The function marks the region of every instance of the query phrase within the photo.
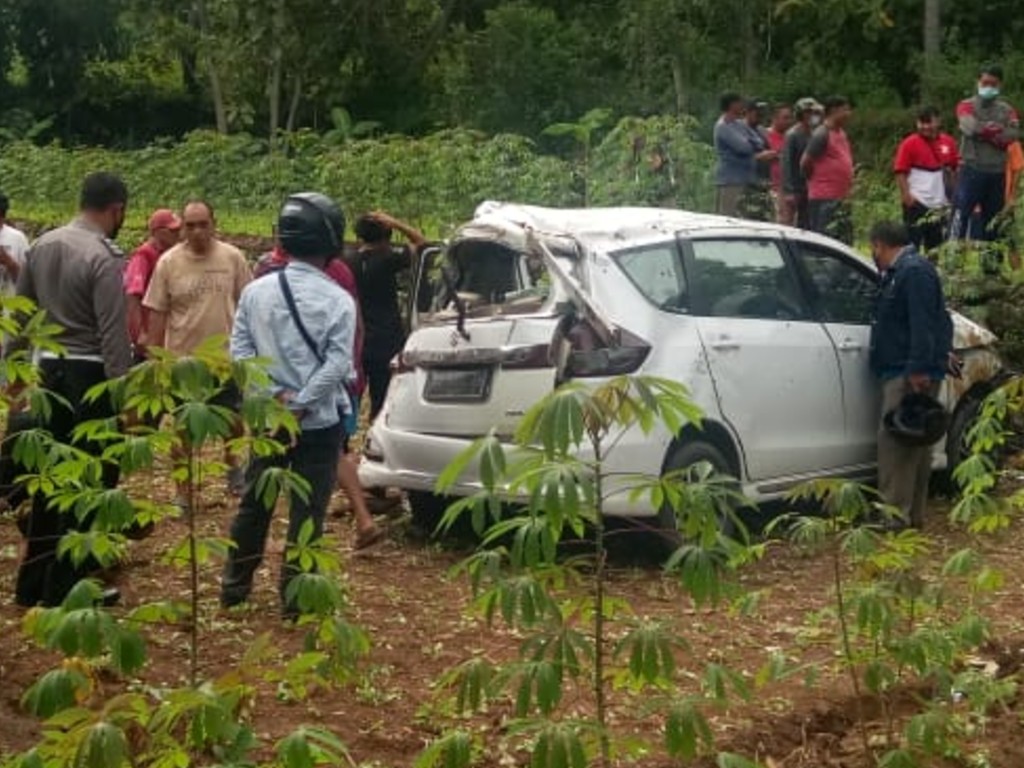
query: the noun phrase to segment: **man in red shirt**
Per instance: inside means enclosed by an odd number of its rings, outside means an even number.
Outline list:
[[[384,532],[374,521],[367,505],[363,489],[359,481],[357,469],[358,460],[351,452],[346,439],[337,467],[337,482],[349,500],[356,524],[356,534],[354,549],[359,550],[368,547],[381,539]],[[353,402],[353,421],[345,426],[345,434],[351,436],[357,431],[360,401],[366,386],[366,380],[362,362],[364,332],[356,280],[350,268],[339,257],[328,261],[323,271],[352,297],[357,306],[357,322],[354,342],[353,361],[356,372],[356,380],[347,391]],[[272,251],[263,255],[258,261],[253,272],[254,280],[281,269],[290,261],[287,256],[276,243]]]
[[[943,243],[948,218],[949,195],[960,159],[956,143],[952,136],[941,131],[940,114],[937,108],[929,106],[921,109],[917,117],[917,130],[902,141],[895,154],[894,169],[900,191],[904,222],[908,227],[913,244],[919,249],[930,250]]]
[[[792,107],[788,104],[779,103],[774,106],[770,125],[767,134],[770,150],[776,153],[775,157],[770,163],[770,171],[771,189],[774,195],[779,196],[781,188],[781,168],[780,159],[787,132],[793,124],[794,120]]]
[[[151,214],[148,223],[149,238],[132,253],[125,268],[123,281],[126,298],[126,313],[130,337],[137,354],[139,349],[138,341],[142,333],[146,328],[148,311],[143,307],[142,302],[148,288],[158,260],[165,251],[180,241],[181,219],[171,209],[158,209]]]
[[[815,129],[810,138],[801,161],[801,167],[808,182],[808,212],[810,229],[851,245],[854,237],[852,215],[848,199],[854,183],[854,167],[851,147],[844,128],[852,113],[852,103],[842,96],[833,96],[825,101],[825,118],[823,123]]]

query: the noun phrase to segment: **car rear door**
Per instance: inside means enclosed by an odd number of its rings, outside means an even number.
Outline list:
[[[862,465],[876,461],[878,425],[881,405],[881,390],[870,370],[869,359],[872,315],[879,276],[869,265],[858,258],[816,242],[791,237],[791,248],[805,277],[814,314],[823,324],[837,350],[841,375],[848,451],[844,459],[846,465]]]
[[[693,234],[681,238],[693,308],[721,411],[741,440],[748,478],[754,482],[817,473],[840,465],[844,454],[844,419],[839,368],[833,344],[824,327],[814,320],[782,239],[773,237]],[[768,482],[765,492],[773,490]]]

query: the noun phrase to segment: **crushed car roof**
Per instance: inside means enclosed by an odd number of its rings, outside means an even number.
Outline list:
[[[488,237],[501,239],[517,247],[518,232],[529,229],[540,235],[559,239],[569,236],[592,247],[604,250],[612,250],[678,233],[699,230],[728,230],[734,234],[778,235],[786,228],[777,224],[757,222],[709,214],[670,209],[635,207],[622,207],[571,209],[557,209],[503,202],[487,201],[477,207],[473,220],[460,228],[456,239]]]

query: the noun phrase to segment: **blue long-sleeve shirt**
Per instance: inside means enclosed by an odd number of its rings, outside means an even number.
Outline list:
[[[318,347],[322,364],[306,343],[293,319],[277,276],[271,275],[250,283],[241,294],[233,328],[230,347],[232,358],[238,360],[262,357],[271,361],[268,371],[275,393],[291,392],[291,410],[303,413],[301,427],[305,430],[326,428],[339,423],[339,409],[346,413],[351,405],[343,393],[345,383],[355,378],[353,359],[356,311],[352,297],[317,268],[301,261],[293,261],[285,268],[285,273],[304,326]]]
[[[720,186],[733,186],[750,184],[756,180],[756,163],[754,158],[757,148],[753,140],[752,132],[743,119],[727,120],[721,116],[714,126],[713,140],[718,159],[715,175],[715,185]]]

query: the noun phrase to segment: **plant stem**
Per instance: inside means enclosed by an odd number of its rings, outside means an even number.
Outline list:
[[[850,676],[856,701],[858,726],[866,759],[870,763],[874,763],[874,757],[869,740],[865,722],[864,709],[856,667],[852,651],[849,628],[845,612],[845,601],[842,578],[840,548],[837,541],[833,553],[833,574],[839,620],[845,664]]]
[[[593,435],[592,442],[595,458],[595,532],[594,619],[594,645],[595,651],[594,674],[594,690],[599,733],[601,760],[600,764],[606,768],[611,765],[610,750],[610,741],[607,728],[607,707],[605,695],[604,654],[604,629],[605,625],[604,606],[606,552],[604,537],[601,440],[599,436]]]
[[[189,660],[190,666],[189,674],[191,687],[196,687],[198,678],[198,650],[199,566],[197,560],[197,548],[195,512],[197,500],[197,487],[199,479],[196,474],[198,470],[196,464],[194,447],[190,445],[188,449],[188,472],[187,476],[188,490],[188,506],[187,515],[188,525],[191,611]]]

